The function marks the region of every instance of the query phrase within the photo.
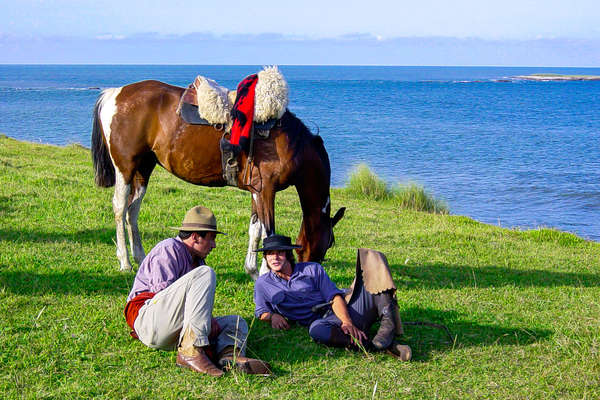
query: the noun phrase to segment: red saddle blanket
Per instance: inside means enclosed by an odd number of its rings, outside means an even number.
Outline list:
[[[248,151],[251,129],[254,116],[255,94],[255,88],[258,81],[258,74],[252,74],[240,82],[237,88],[237,96],[231,113],[233,121],[230,140],[231,144],[240,146],[246,151]]]

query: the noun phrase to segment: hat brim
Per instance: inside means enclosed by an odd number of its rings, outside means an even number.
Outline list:
[[[215,232],[216,234],[220,234],[227,235],[226,233],[219,231],[215,229],[202,227],[203,228],[197,227],[170,227],[170,229],[173,229],[178,231],[193,232]]]
[[[298,245],[288,245],[290,246],[284,245],[279,246],[265,247],[255,250],[254,252],[274,251],[279,250],[289,250],[302,248],[302,246]]]

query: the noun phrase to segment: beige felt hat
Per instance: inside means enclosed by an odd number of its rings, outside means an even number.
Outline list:
[[[200,206],[195,206],[187,212],[180,227],[172,227],[172,229],[183,231],[210,231],[215,232],[218,234],[225,234],[217,230],[216,218],[210,209]]]

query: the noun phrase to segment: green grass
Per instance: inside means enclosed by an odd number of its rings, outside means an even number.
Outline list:
[[[168,227],[180,222],[186,210],[199,203],[212,208],[227,236],[220,238],[208,261],[218,274],[215,314],[238,313],[252,323],[248,354],[268,360],[274,367],[274,379],[231,374],[218,380],[175,368],[175,353],[151,350],[129,337],[123,314],[124,303],[133,279],[133,273],[119,273],[115,253],[111,190],[94,187],[90,153],[78,146],[58,147],[20,142],[0,136],[0,394],[9,399],[72,398],[212,398],[355,399],[372,398],[593,399],[600,395],[600,244],[551,229],[518,231],[482,224],[464,216],[441,215],[401,209],[392,202],[361,199],[340,188],[332,191],[332,208],[347,206],[346,216],[336,227],[336,246],[329,251],[324,266],[341,288],[352,282],[357,247],[370,247],[386,253],[397,285],[399,305],[404,320],[446,323],[457,339],[449,344],[443,332],[430,328],[408,326],[402,340],[413,347],[414,361],[403,364],[380,353],[365,357],[362,353],[325,347],[311,342],[305,329],[298,327],[281,333],[253,319],[252,280],[243,272],[250,204],[249,194],[234,189],[202,188],[187,184],[158,168],[154,174],[141,211],[140,225],[146,250],[173,233]],[[295,237],[302,216],[294,189],[277,194],[277,231]]]
[[[394,187],[390,188],[386,182],[380,178],[365,164],[360,164],[351,172],[346,187],[343,189],[352,196],[356,198],[367,200],[386,201],[401,209],[407,210],[422,211],[441,214],[448,214],[449,210],[444,201],[437,199],[423,188],[425,187],[413,182],[405,184],[399,184]]]

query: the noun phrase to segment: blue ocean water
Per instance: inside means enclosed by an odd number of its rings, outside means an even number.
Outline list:
[[[324,139],[332,164],[332,185],[343,186],[353,167],[364,162],[391,184],[414,180],[448,203],[452,214],[467,215],[483,222],[525,229],[541,226],[554,227],[594,240],[600,239],[600,81],[534,82],[511,78],[520,75],[543,72],[600,75],[600,68],[418,67],[282,66],[290,87],[290,109]],[[0,132],[16,139],[56,144],[80,143],[89,147],[93,104],[101,89],[147,79],[156,79],[184,87],[198,74],[212,78],[224,86],[234,88],[242,78],[259,70],[260,66],[75,66],[53,65],[40,66],[4,65],[0,67]]]

